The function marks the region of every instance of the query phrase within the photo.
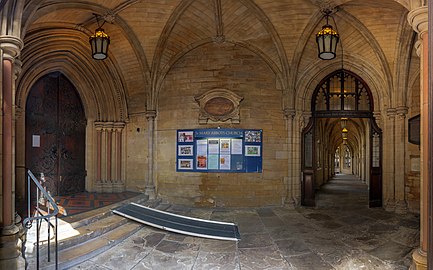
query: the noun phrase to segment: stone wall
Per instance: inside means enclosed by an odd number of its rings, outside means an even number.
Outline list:
[[[126,134],[127,138],[126,151],[126,184],[126,190],[140,192],[144,192],[145,186],[145,182],[147,178],[148,164],[148,158],[147,154],[148,144],[147,145],[148,139],[147,120],[144,114],[131,115],[129,122],[126,126]]]
[[[229,43],[210,43],[191,51],[177,62],[166,77],[158,98],[158,112],[156,128],[156,152],[156,183],[159,197],[172,203],[202,206],[232,206],[237,207],[275,205],[280,205],[288,190],[283,181],[288,172],[287,133],[282,108],[282,91],[276,88],[276,79],[275,75],[266,63],[261,58],[245,48]],[[263,173],[192,173],[176,172],[176,129],[215,128],[217,127],[226,128],[263,129]],[[216,88],[229,90],[244,98],[240,104],[240,124],[233,124],[229,121],[216,123],[212,122],[200,125],[198,121],[199,111],[199,106],[194,98],[199,95]]]

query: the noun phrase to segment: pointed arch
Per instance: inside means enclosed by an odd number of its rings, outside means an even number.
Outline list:
[[[17,84],[16,105],[24,109],[27,95],[31,86],[37,79],[46,74],[55,71],[61,71],[76,87],[83,102],[85,109],[86,115],[93,119],[107,121],[126,121],[128,113],[124,88],[124,83],[112,59],[102,62],[91,61],[88,56],[88,48],[84,44],[73,41],[86,38],[81,31],[74,29],[70,29],[55,30],[51,29],[38,29],[38,33],[34,35],[29,33],[25,41],[27,46],[23,49],[22,58],[23,61],[22,74],[18,79]],[[63,53],[66,49],[69,53]],[[93,74],[99,74],[99,76],[93,76]]]
[[[267,51],[257,46],[252,42],[223,37],[222,41],[217,39],[222,37],[215,38],[208,28],[197,32],[197,36],[189,38],[188,42],[181,43],[179,40],[173,40],[177,45],[169,42],[172,37],[175,33],[177,25],[181,25],[180,21],[182,17],[196,1],[189,0],[185,0],[176,8],[163,30],[158,43],[157,47],[161,49],[154,56],[152,64],[152,98],[148,103],[148,107],[156,107],[158,92],[167,73],[175,62],[188,52],[195,48],[210,42],[228,42],[242,46],[257,54],[268,63],[271,68],[275,73],[280,86],[286,92],[288,88],[288,80],[289,66],[283,45],[273,25],[260,8],[252,0],[245,0],[239,1],[242,5],[251,10],[256,19],[266,31],[272,41],[273,48],[277,51],[278,57],[273,57],[267,53]],[[217,34],[222,29],[220,24],[223,23],[222,18],[216,18],[214,22]]]
[[[343,70],[337,70],[325,77],[317,86],[312,96],[311,103],[311,110],[314,116],[336,115],[342,112],[344,115],[353,114],[363,115],[369,118],[374,110],[374,105],[373,96],[367,84],[357,75],[351,71]]]
[[[115,17],[113,27],[122,37],[121,42],[126,43],[118,46],[130,46],[133,52],[124,62],[128,62],[132,61],[136,62],[137,68],[133,69],[134,75],[137,79],[138,83],[130,86],[127,81],[123,78],[125,75],[118,63],[124,59],[125,55],[113,55],[109,60],[115,67],[111,68],[116,71],[115,79],[120,81],[121,87],[117,86],[116,90],[123,89],[126,100],[124,104],[131,103],[129,93],[132,91],[139,94],[143,94],[147,99],[149,95],[150,83],[150,70],[144,50],[135,32],[120,15],[115,13],[124,8],[125,3],[120,5],[112,12]],[[61,10],[74,9],[89,13],[90,17],[92,13],[101,14],[106,14],[111,11],[104,7],[96,3],[88,2],[81,2],[77,3],[71,2],[49,2],[36,0],[31,2],[25,7],[23,15],[22,36],[27,36],[31,33],[27,33],[31,27],[33,22],[42,17],[52,12]],[[77,42],[87,41],[93,30],[86,29],[86,27],[92,27],[92,20],[84,22],[84,25],[69,25],[67,29],[73,29],[82,32]],[[60,32],[64,28],[65,24],[57,25],[44,25],[40,27],[49,29],[53,28]],[[36,29],[32,29],[32,35],[36,33]],[[146,105],[143,100],[143,109]],[[110,73],[110,68],[105,70]],[[88,46],[86,45],[80,44],[80,46]],[[141,87],[136,87],[138,85]]]

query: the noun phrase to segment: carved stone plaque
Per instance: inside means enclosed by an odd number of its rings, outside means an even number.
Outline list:
[[[222,97],[215,97],[206,102],[205,107],[204,105],[204,110],[209,114],[217,116],[221,116],[229,114],[234,111],[234,105],[232,101],[226,98]]]
[[[209,91],[208,91],[203,94],[196,97],[195,98],[198,103],[200,107],[199,122],[201,124],[206,124],[209,119],[213,121],[219,122],[219,121],[223,122],[231,119],[231,123],[239,123],[240,119],[239,110],[240,102],[243,98],[231,91],[226,89],[214,89]]]

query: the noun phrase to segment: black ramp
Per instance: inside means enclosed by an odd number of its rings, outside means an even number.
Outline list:
[[[165,230],[189,235],[214,239],[227,240],[232,240],[236,241],[240,240],[240,236],[237,224],[193,218],[179,215],[163,211],[150,208],[134,203],[130,203],[113,210],[114,213],[136,221],[144,224]]]

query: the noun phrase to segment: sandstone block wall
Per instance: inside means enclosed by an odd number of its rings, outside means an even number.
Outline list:
[[[159,95],[158,106],[156,146],[156,185],[160,197],[172,203],[177,203],[200,206],[251,206],[278,205],[286,195],[287,188],[283,181],[288,173],[288,156],[293,156],[293,153],[287,154],[287,133],[282,108],[282,91],[276,88],[276,80],[275,75],[266,63],[259,57],[245,48],[228,43],[217,44],[210,43],[191,51],[178,61],[166,77],[164,84]],[[214,128],[219,127],[224,128],[246,128],[263,129],[263,173],[194,173],[176,172],[176,129]],[[198,124],[199,106],[193,97],[215,88],[221,88],[230,90],[243,97],[240,106],[240,124],[233,124],[229,121],[216,123],[211,121],[206,124]]]

